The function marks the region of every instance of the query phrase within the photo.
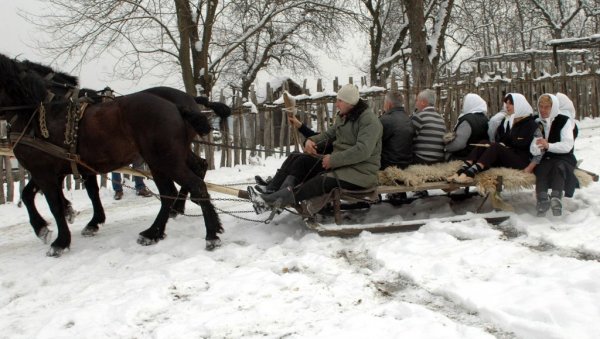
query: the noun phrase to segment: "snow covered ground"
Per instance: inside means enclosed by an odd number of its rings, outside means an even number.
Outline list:
[[[204,250],[204,226],[201,218],[182,215],[167,225],[168,237],[155,246],[142,247],[136,243],[137,234],[151,225],[160,205],[154,198],[140,198],[127,190],[123,201],[113,201],[111,190],[101,190],[108,220],[95,238],[83,238],[79,233],[91,216],[91,206],[84,191],[72,191],[65,193],[81,213],[71,227],[73,234],[71,250],[58,259],[44,256],[48,248],[33,235],[25,209],[12,204],[0,205],[0,338],[397,338],[599,338],[600,330],[600,184],[596,183],[577,191],[574,199],[565,199],[564,216],[536,218],[532,190],[504,195],[517,209],[508,222],[492,227],[476,216],[466,222],[450,223],[434,218],[450,215],[456,208],[445,196],[416,201],[410,206],[377,205],[368,215],[355,217],[363,222],[395,220],[412,216],[418,218],[428,214],[435,217],[417,232],[390,234],[367,234],[349,239],[321,237],[305,229],[298,217],[285,212],[268,225],[221,215],[226,232],[222,236],[223,246],[211,253]],[[584,120],[575,150],[585,169],[600,173],[600,120]],[[223,184],[250,182],[255,174],[272,174],[283,160],[270,158],[258,165],[210,171],[206,181]],[[217,206],[226,211],[252,210],[248,202],[216,201]],[[51,217],[43,197],[36,200],[42,214],[50,221]],[[189,203],[187,213],[200,214],[200,208]],[[252,214],[241,215],[253,219],[266,218]],[[478,198],[462,204],[479,204]]]

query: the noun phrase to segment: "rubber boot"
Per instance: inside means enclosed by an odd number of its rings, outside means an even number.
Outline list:
[[[271,209],[269,207],[266,203],[262,198],[261,194],[256,191],[252,186],[248,186],[247,190],[249,199],[252,202],[254,210],[255,210],[256,214],[260,214]]]
[[[266,194],[270,194],[275,192],[280,189],[281,185],[285,181],[286,177],[283,177],[284,173],[279,170],[278,169],[275,175],[272,179],[266,181],[266,185],[260,185],[255,186],[255,189],[261,193]]]
[[[295,200],[293,192],[293,189],[297,181],[296,177],[288,175],[285,179],[281,185],[280,189],[276,192],[269,194],[265,194],[261,195],[262,199],[269,205],[276,208],[280,208],[285,207],[289,205],[295,204]]]
[[[265,195],[261,195],[261,196],[265,203],[273,208],[283,208],[295,204],[295,199],[293,191],[293,187],[288,186],[274,193]]]
[[[542,192],[537,194],[537,200],[536,207],[537,215],[538,217],[542,217],[546,215],[546,213],[550,208],[550,200],[547,193],[546,192]]]
[[[553,216],[561,216],[562,214],[562,204],[561,200],[562,196],[562,191],[555,191],[553,190],[551,194],[550,202],[550,206],[551,206]]]

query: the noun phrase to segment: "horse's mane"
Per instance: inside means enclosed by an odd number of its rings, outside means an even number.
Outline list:
[[[23,67],[27,69],[31,70],[42,76],[45,76],[52,73],[53,75],[50,80],[51,81],[59,85],[74,86],[72,87],[78,86],[78,78],[74,76],[62,72],[58,72],[52,69],[51,67],[26,60],[20,62]]]
[[[47,83],[40,74],[26,67],[21,63],[0,53],[0,86],[10,98],[13,104],[25,104],[38,103],[44,100],[46,96]]]

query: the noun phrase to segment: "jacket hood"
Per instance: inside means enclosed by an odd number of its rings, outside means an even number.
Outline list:
[[[575,119],[576,113],[576,111],[573,103],[570,98],[568,98],[565,94],[558,92],[560,93],[556,93],[556,97],[558,100],[558,107],[560,114],[562,114],[568,116],[573,119]]]
[[[487,103],[478,95],[473,93],[469,93],[464,97],[463,108],[460,116],[467,114],[479,112],[487,113]]]

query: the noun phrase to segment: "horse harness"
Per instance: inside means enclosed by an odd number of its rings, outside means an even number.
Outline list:
[[[46,140],[50,135],[46,123],[46,106],[49,105],[56,95],[53,92],[49,91],[44,101],[39,105],[22,132],[8,132],[9,147],[13,147],[20,143],[37,149],[58,158],[69,161],[73,175],[76,180],[81,181],[82,177],[76,165],[80,165],[97,174],[99,173],[82,161],[77,153],[77,146],[79,123],[85,111],[90,104],[95,102],[87,96],[79,98],[79,93],[80,89],[77,87],[71,87],[64,96],[69,102],[67,110],[66,123],[64,137],[64,144],[68,149],[58,146],[45,140],[39,138],[34,135],[34,129],[30,129],[29,135],[24,134],[37,112],[38,116],[38,121],[42,137]],[[114,95],[110,88],[106,88],[102,93],[102,102],[108,101],[114,99]],[[15,115],[8,124],[9,128],[17,119],[19,115]],[[53,74],[49,74],[45,79],[49,80],[48,76]],[[14,107],[19,109],[26,107]],[[14,144],[11,140],[15,140]]]

